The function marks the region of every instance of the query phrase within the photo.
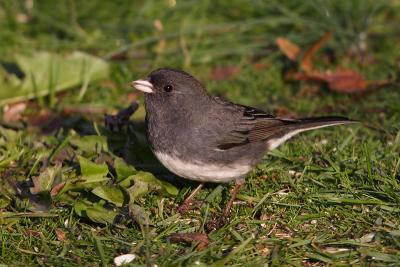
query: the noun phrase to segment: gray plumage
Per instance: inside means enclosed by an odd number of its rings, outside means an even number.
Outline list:
[[[152,149],[161,162],[174,173],[189,179],[210,182],[225,182],[235,179],[241,178],[260,161],[267,151],[276,147],[297,133],[308,130],[335,125],[347,124],[356,122],[342,117],[325,117],[298,119],[287,119],[274,117],[256,108],[235,104],[209,94],[201,83],[190,75],[182,71],[168,68],[163,68],[154,71],[144,80],[137,81],[146,84],[152,92],[145,94],[146,118],[148,129],[148,139]],[[203,169],[207,169],[208,165],[219,166],[225,171],[217,174],[215,180],[210,173],[217,167],[201,173]],[[192,163],[199,167],[195,171],[182,168],[182,163]],[[237,172],[238,177],[233,177],[235,166],[248,166]],[[179,160],[179,164],[171,163],[169,157]],[[168,160],[163,159],[160,155],[168,155]],[[231,177],[223,178],[224,174]],[[135,86],[140,90],[141,86]]]

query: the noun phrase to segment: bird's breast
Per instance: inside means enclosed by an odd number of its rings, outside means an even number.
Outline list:
[[[199,160],[195,160],[188,157],[183,157],[182,155],[170,154],[163,152],[157,152],[156,150],[155,154],[159,161],[169,170],[175,174],[184,178],[197,181],[204,182],[210,182],[223,183],[231,181],[240,178],[244,176],[251,170],[252,166],[246,164],[236,163],[235,162],[224,164],[219,163],[215,162],[216,163],[203,162]]]

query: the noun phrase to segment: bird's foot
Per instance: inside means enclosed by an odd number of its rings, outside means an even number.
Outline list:
[[[200,201],[192,200],[188,202],[185,201],[179,206],[177,211],[182,215],[184,214],[190,209],[194,207],[195,208],[200,208],[204,203],[204,201],[198,200]]]
[[[194,198],[196,194],[200,191],[204,184],[202,183],[200,183],[191,193],[182,203],[178,208],[178,211],[181,215],[185,213],[189,210],[191,202],[192,204],[196,203],[198,205],[200,202],[200,206],[205,202],[201,201],[194,201]]]
[[[220,228],[226,224],[229,220],[230,215],[232,206],[238,192],[245,182],[244,179],[239,179],[235,181],[235,186],[231,192],[231,198],[230,198],[226,207],[224,210],[223,214],[217,218],[211,220],[206,224],[206,228],[210,231],[216,230]]]
[[[189,202],[183,202],[178,208],[177,210],[181,215],[185,213],[189,210],[190,204]]]
[[[206,227],[209,232],[220,229],[222,227],[228,223],[229,219],[229,217],[222,215],[222,216],[215,218],[211,220],[206,223]]]

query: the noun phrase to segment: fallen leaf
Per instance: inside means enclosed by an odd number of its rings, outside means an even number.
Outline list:
[[[42,233],[42,232],[36,230],[28,229],[26,230],[25,231],[25,235],[29,237],[34,237],[38,238],[41,237]]]
[[[301,73],[295,73],[292,77],[296,80],[300,80],[318,82],[326,83],[330,90],[338,92],[347,93],[352,93],[361,91],[365,90],[367,86],[367,82],[361,74],[356,71],[348,69],[341,69],[343,70],[330,71],[322,72],[316,71]]]
[[[138,197],[148,192],[155,191],[161,191],[167,193],[167,194],[176,196],[178,193],[178,189],[173,185],[165,181],[160,180],[155,177],[152,173],[142,171],[138,171],[137,173],[128,177],[120,182],[119,181],[119,185],[125,188],[128,188],[127,191],[130,197],[130,201],[134,201]]]
[[[57,240],[62,241],[66,241],[66,237],[65,232],[61,229],[56,229],[55,232],[56,232]]]
[[[47,127],[53,123],[58,124],[58,127],[55,128],[57,128],[61,127],[61,123],[59,118],[57,118],[57,114],[53,111],[49,109],[45,108],[41,108],[38,106],[36,107],[32,107],[28,109],[31,110],[37,110],[37,112],[33,112],[24,116],[24,121],[30,126],[36,127],[43,128]]]
[[[21,120],[22,118],[21,114],[26,108],[26,103],[22,102],[14,104],[6,105],[5,105],[3,109],[3,120],[6,122],[16,122]]]
[[[125,201],[125,196],[123,191],[119,187],[107,185],[100,185],[93,189],[91,192],[97,196],[111,203],[112,203],[118,207],[122,207]]]
[[[105,177],[108,173],[108,167],[105,163],[99,164],[93,162],[81,156],[78,156],[81,173],[84,178],[89,182],[92,180],[97,180],[97,178],[101,178]]]
[[[69,139],[70,144],[75,147],[85,152],[94,153],[98,153],[102,151],[108,151],[107,139],[105,136],[93,135],[87,135],[85,136],[75,136]]]
[[[82,52],[75,51],[69,54],[57,54],[46,52],[36,52],[31,55],[19,54],[15,55],[16,63],[24,75],[23,79],[18,77],[14,73],[10,73],[0,67],[0,106],[8,103],[12,103],[46,95],[52,91],[56,92],[75,87],[83,84],[87,86],[90,82],[101,80],[107,78],[109,74],[109,64],[104,60]]]
[[[122,254],[124,255],[120,255],[114,258],[114,264],[117,266],[121,266],[127,264],[128,264],[133,261],[136,257],[136,255],[134,254]]]
[[[108,167],[105,163],[97,164],[81,156],[78,156],[81,174],[77,179],[73,179],[66,181],[65,186],[58,193],[60,195],[68,191],[72,190],[93,189],[111,179],[106,176],[108,173]]]
[[[240,70],[238,67],[234,66],[229,66],[231,67],[217,67],[212,70],[211,75],[212,79],[216,81],[219,81],[233,79],[238,73],[239,75]]]
[[[253,67],[258,71],[261,71],[267,69],[267,67],[268,67],[271,65],[263,62],[256,62],[258,63],[253,63]]]
[[[136,169],[132,166],[128,164],[121,158],[116,158],[114,162],[114,165],[117,176],[117,182],[119,182],[129,177],[129,176],[137,173]]]
[[[61,183],[56,185],[51,189],[50,193],[51,197],[57,196],[64,187],[66,183],[64,182]]]
[[[328,31],[317,41],[310,47],[304,52],[304,55],[300,63],[300,69],[306,72],[311,72],[313,69],[313,58],[315,54],[331,37],[333,33],[332,31]]]
[[[61,164],[56,164],[55,166],[51,167],[49,167],[43,172],[38,176],[33,177],[32,180],[34,186],[30,188],[30,192],[33,194],[38,194],[46,192],[50,192],[52,188],[52,186],[57,177],[61,175]]]
[[[169,234],[168,239],[169,241],[177,243],[180,242],[188,243],[190,244],[194,242],[199,242],[198,245],[198,249],[200,250],[205,248],[210,242],[208,235],[203,233],[174,233],[170,235]]]
[[[271,248],[267,246],[268,245],[261,243],[259,243],[255,245],[257,252],[264,257],[265,257],[269,256],[271,252]]]
[[[103,200],[98,201],[100,202],[94,203],[89,201],[85,199],[79,199],[75,201],[74,206],[74,211],[80,216],[89,218],[91,221],[103,224],[113,224],[115,219],[118,214],[119,213],[114,210],[110,209],[104,207],[105,201]]]
[[[91,207],[90,207],[86,210],[86,214],[88,218],[92,221],[99,223],[106,224],[113,224],[118,213],[115,211],[108,209],[105,208],[102,203],[98,202],[100,203],[96,203]]]
[[[129,185],[132,180],[134,184],[127,189],[128,195],[129,193],[130,202],[134,202],[137,198],[151,191],[160,189],[158,187],[137,179],[130,179],[129,177],[123,181],[119,184],[124,187],[128,187],[123,185],[128,181]]]
[[[276,38],[275,42],[279,48],[290,60],[295,61],[298,57],[301,51],[301,49],[295,44],[289,40],[285,38],[281,37],[277,37],[279,38]]]

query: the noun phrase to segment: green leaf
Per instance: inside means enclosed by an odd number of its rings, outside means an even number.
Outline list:
[[[135,174],[130,176],[124,180],[119,183],[122,187],[128,188],[127,190],[129,193],[132,202],[138,197],[148,192],[153,191],[161,191],[168,194],[173,195],[178,195],[178,189],[173,185],[165,181],[158,180],[152,173],[141,171],[139,171]]]
[[[138,180],[137,179],[134,183],[134,185],[127,189],[127,191],[129,194],[130,198],[130,202],[134,202],[137,198],[149,192],[150,191],[148,183]]]
[[[118,187],[105,185],[100,185],[92,190],[92,193],[101,198],[109,202],[114,204],[118,207],[122,207],[125,198],[124,193],[122,189]]]
[[[89,181],[93,180],[97,180],[98,177],[103,177],[107,175],[108,173],[108,167],[105,163],[99,164],[94,163],[87,159],[81,156],[78,156],[80,167],[81,172],[82,176],[88,180]]]
[[[61,163],[60,163],[56,165],[48,168],[38,176],[33,177],[32,179],[34,186],[30,188],[30,192],[33,194],[38,194],[46,192],[50,192],[52,188],[52,186],[56,178],[61,176]]]
[[[115,168],[117,175],[117,182],[119,182],[129,177],[129,176],[137,173],[136,169],[132,166],[127,164],[124,160],[120,158],[116,158],[114,162]]]
[[[82,217],[86,217],[90,219],[92,221],[97,223],[106,224],[111,224],[114,222],[115,218],[118,214],[119,213],[115,211],[104,207],[104,201],[100,201],[97,203],[93,203],[87,200],[77,199],[74,204],[74,209],[77,214]]]
[[[24,79],[19,79],[16,75],[7,72],[2,68],[0,68],[0,106],[8,103],[21,101],[75,87],[81,85],[84,89],[91,82],[107,78],[109,74],[109,66],[107,62],[101,59],[82,52],[75,51],[69,54],[57,54],[46,52],[36,52],[31,55],[15,55],[16,63],[24,74]]]
[[[75,136],[69,140],[70,144],[85,152],[91,153],[95,153],[97,154],[102,151],[108,151],[108,149],[107,140],[105,136],[93,135],[82,136]]]
[[[88,218],[92,221],[99,223],[106,224],[113,224],[118,213],[116,211],[104,208],[102,203],[99,202],[90,207],[86,210],[86,214]]]
[[[106,181],[110,181],[110,178],[107,177],[108,172],[108,168],[105,163],[99,164],[90,161],[82,156],[78,156],[79,164],[80,164],[81,176],[75,179],[67,180],[65,185],[62,189],[57,195],[56,198],[60,198],[65,192],[72,190],[92,189],[98,186]]]
[[[82,201],[84,200],[78,199],[77,199],[74,204],[74,210],[79,216],[83,217],[84,214],[83,214],[91,204],[92,203],[86,202]]]

